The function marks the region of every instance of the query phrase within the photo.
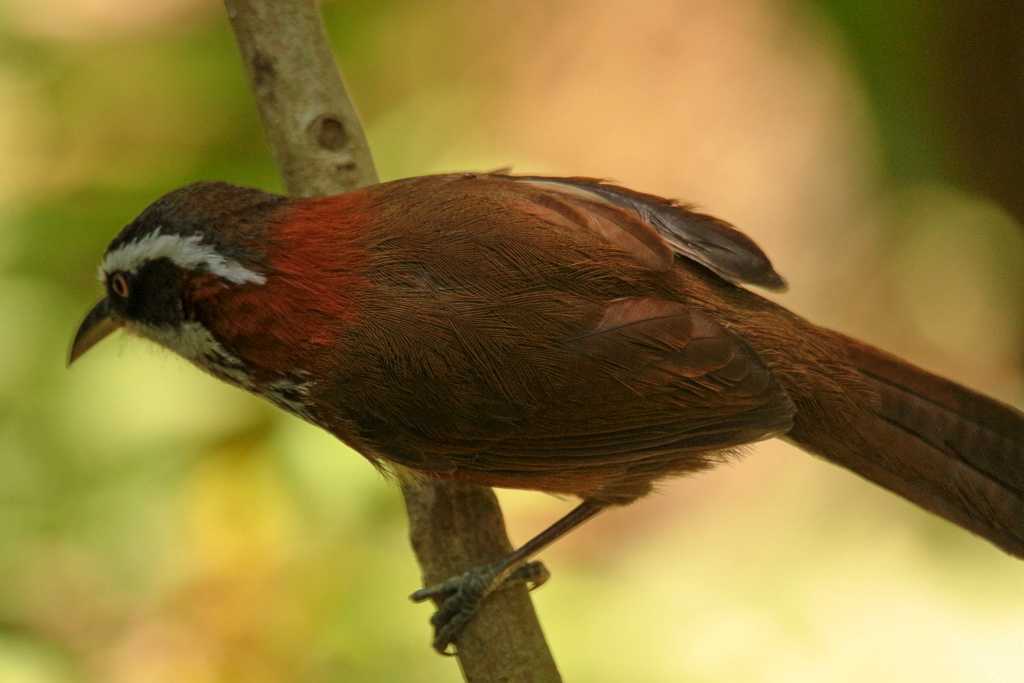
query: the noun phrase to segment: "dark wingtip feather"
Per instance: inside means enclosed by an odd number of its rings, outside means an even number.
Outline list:
[[[654,203],[658,198],[645,196],[646,203],[656,214],[652,223],[669,243],[674,245],[681,255],[700,262],[728,280],[738,284],[745,283],[776,291],[785,291],[788,286],[785,280],[774,268],[768,256],[752,239],[728,222],[710,215],[695,211],[692,207],[668,201]]]
[[[767,266],[767,271],[759,281],[751,281],[751,284],[763,287],[772,291],[784,292],[788,290],[788,282],[774,270],[770,263]]]
[[[673,200],[624,188],[602,179],[579,177],[504,176],[514,180],[525,181],[563,188],[563,191],[581,191],[596,200],[611,204],[633,213],[655,230],[677,256],[689,259],[706,267],[724,279],[735,284],[749,284],[775,291],[786,291],[787,283],[775,270],[767,256],[753,240],[726,221],[695,211],[690,207]]]

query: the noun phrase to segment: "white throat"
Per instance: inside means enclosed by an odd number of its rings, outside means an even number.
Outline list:
[[[194,321],[186,321],[177,326],[153,326],[140,323],[127,323],[130,330],[170,350],[208,372],[244,388],[253,390],[253,383],[242,361],[223,346],[201,323]]]
[[[153,341],[185,358],[209,374],[266,398],[282,408],[306,420],[317,424],[309,406],[309,396],[313,383],[308,374],[301,371],[293,371],[261,387],[257,385],[240,359],[229,351],[199,322],[190,321],[177,326],[152,326],[136,323],[128,323],[130,330]]]

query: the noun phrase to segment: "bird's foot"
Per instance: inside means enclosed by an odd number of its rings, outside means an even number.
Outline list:
[[[452,655],[448,648],[475,615],[484,599],[497,589],[520,582],[526,582],[531,591],[547,581],[550,574],[542,562],[532,561],[521,565],[504,577],[499,565],[487,565],[474,568],[461,575],[453,577],[435,585],[417,590],[410,596],[414,603],[434,599],[439,607],[431,618],[431,623],[434,628],[433,648],[441,654]]]

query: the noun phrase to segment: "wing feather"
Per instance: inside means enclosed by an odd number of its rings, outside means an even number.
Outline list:
[[[579,213],[586,216],[593,212],[593,205],[615,207],[645,226],[675,254],[701,264],[728,281],[737,284],[747,283],[779,291],[786,289],[786,282],[775,270],[767,256],[754,241],[728,223],[671,200],[621,187],[596,179],[578,177],[554,178],[535,176],[504,176],[545,192],[559,194],[570,202],[583,202],[591,206]],[[628,232],[634,239],[640,239],[641,231],[629,222],[620,220],[619,230]],[[658,247],[651,245],[648,236],[644,236],[647,250],[658,253]],[[586,225],[588,220],[577,221]]]

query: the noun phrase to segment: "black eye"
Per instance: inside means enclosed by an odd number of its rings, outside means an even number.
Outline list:
[[[130,291],[128,279],[123,273],[119,272],[111,276],[110,283],[110,287],[114,294],[123,299],[128,298]]]

